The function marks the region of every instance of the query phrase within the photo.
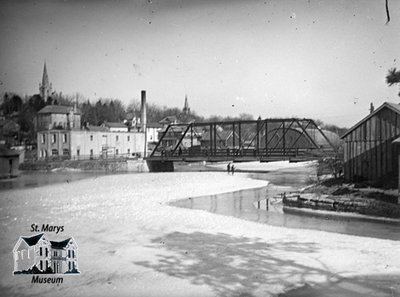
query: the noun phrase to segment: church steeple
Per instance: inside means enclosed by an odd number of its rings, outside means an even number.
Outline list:
[[[188,101],[186,93],[185,95],[185,99],[184,106],[182,111],[184,115],[188,115],[190,112],[190,108],[188,104]]]
[[[49,82],[48,73],[47,74],[46,60],[44,63],[43,75],[41,84],[39,84],[39,89],[40,95],[42,98],[42,99],[46,101],[50,95],[52,90],[52,86]]]

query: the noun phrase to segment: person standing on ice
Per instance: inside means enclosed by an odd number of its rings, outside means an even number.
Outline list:
[[[229,176],[231,169],[231,163],[229,162],[227,166],[227,172]]]
[[[231,170],[233,176],[234,174],[234,172],[235,168],[233,164],[232,163]]]

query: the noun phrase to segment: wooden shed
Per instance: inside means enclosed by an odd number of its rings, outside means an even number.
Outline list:
[[[344,172],[345,180],[349,182],[358,182],[363,181],[376,186],[381,186],[384,184],[391,184],[395,185],[398,177],[398,170],[399,166],[398,161],[398,146],[392,142],[400,136],[400,105],[386,102],[355,125],[342,136],[344,140]]]

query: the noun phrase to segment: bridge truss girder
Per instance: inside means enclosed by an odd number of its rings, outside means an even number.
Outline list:
[[[306,155],[312,156],[336,153],[335,147],[324,133],[315,123],[312,119],[286,118],[288,119],[274,119],[212,122],[176,124],[170,124],[165,130],[156,146],[151,153],[148,159],[160,158],[167,160],[196,160],[200,159],[209,160],[236,160],[245,159],[265,161],[273,159],[288,159]],[[163,142],[167,135],[175,135],[176,140],[174,145],[167,147],[163,146]],[[318,144],[317,135],[326,141],[326,145]]]

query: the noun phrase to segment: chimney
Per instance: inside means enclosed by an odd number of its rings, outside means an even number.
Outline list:
[[[147,117],[146,104],[146,92],[147,91],[143,90],[141,92],[141,116],[140,120],[141,124],[141,128],[142,132],[146,132]]]
[[[374,111],[374,107],[373,103],[370,103],[370,113],[371,115]]]
[[[147,131],[146,126],[147,122],[146,105],[146,92],[147,91],[143,90],[141,92],[141,116],[140,120],[141,124],[141,130],[144,134],[144,156],[146,159],[147,155]]]

